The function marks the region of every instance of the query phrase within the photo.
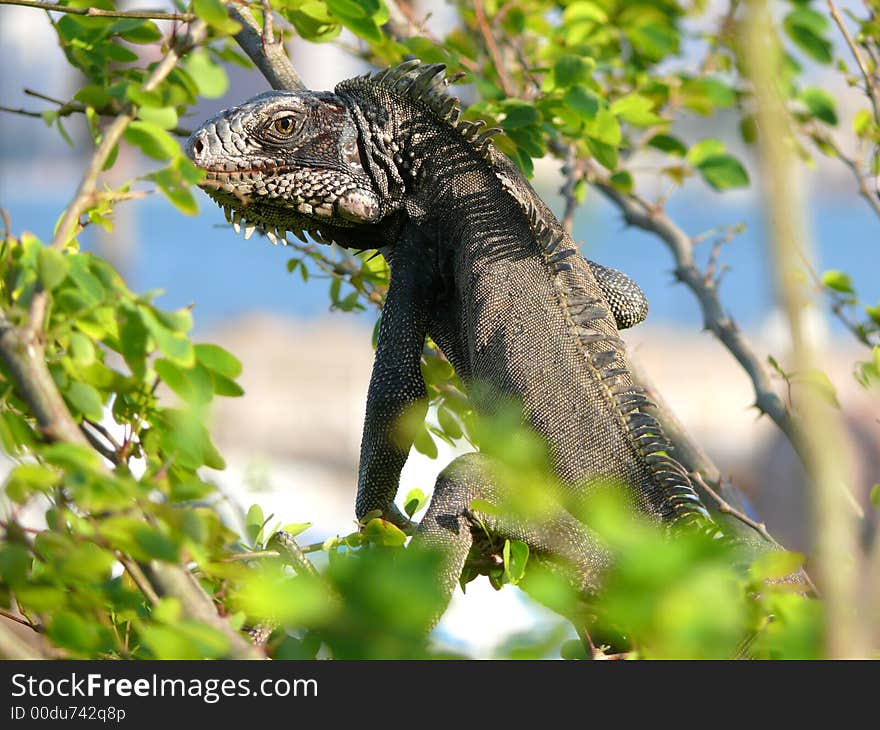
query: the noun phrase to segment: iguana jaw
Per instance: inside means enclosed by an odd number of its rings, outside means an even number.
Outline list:
[[[223,208],[228,220],[238,229],[244,227],[246,238],[258,229],[275,242],[286,240],[287,230],[301,238],[304,230],[320,241],[346,238],[346,245],[357,247],[356,236],[339,236],[339,230],[372,224],[383,216],[381,205],[361,162],[356,129],[347,110],[334,95],[323,93],[271,93],[256,97],[209,120],[188,139],[185,149],[190,158],[206,174],[199,185]]]

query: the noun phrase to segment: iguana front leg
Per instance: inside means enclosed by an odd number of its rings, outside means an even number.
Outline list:
[[[495,477],[491,459],[484,454],[470,453],[456,458],[438,476],[430,503],[411,543],[411,549],[437,551],[441,556],[438,580],[442,594],[442,604],[434,620],[439,619],[453,592],[474,544],[481,545],[484,539],[501,547],[506,539],[523,541],[530,547],[529,565],[541,567],[559,576],[577,595],[588,597],[598,589],[601,577],[611,563],[609,553],[586,526],[548,496],[547,510],[539,517],[525,518],[507,515],[503,507],[509,496]],[[581,606],[549,606],[578,624],[582,624]],[[472,506],[473,500],[482,500],[500,507],[500,514],[482,512]],[[522,586],[528,592],[528,579]]]
[[[356,510],[358,520],[378,509],[384,518],[400,526],[408,526],[409,522],[394,504],[401,473],[414,438],[405,423],[418,423],[423,419],[427,408],[426,390],[420,368],[420,364],[427,328],[427,304],[432,291],[431,260],[416,229],[411,227],[401,234],[390,261],[391,279],[380,323],[376,353],[367,398],[366,414],[361,445]]]

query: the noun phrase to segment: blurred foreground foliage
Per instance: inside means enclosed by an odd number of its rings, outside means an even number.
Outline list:
[[[156,189],[185,215],[198,212],[193,187],[200,176],[179,149],[180,122],[197,99],[226,93],[228,64],[250,65],[230,37],[241,28],[220,0],[197,0],[184,9],[206,22],[206,34],[181,48],[182,26],[148,19],[52,14],[51,29],[83,83],[72,97],[41,115],[72,143],[66,126],[81,118],[98,151],[112,122],[124,119],[124,132],[97,167],[112,168],[120,144],[137,148],[160,167],[117,188],[87,189],[70,235],[45,243],[6,224],[0,254],[0,443],[16,464],[6,480],[0,551],[0,630],[16,622],[30,625],[33,651],[50,657],[218,658],[232,655],[235,632],[246,627],[275,627],[265,650],[274,658],[380,658],[453,656],[456,648],[423,636],[423,628],[437,614],[436,556],[409,550],[404,532],[376,518],[350,534],[303,547],[292,559],[272,538],[279,527],[298,535],[308,524],[286,525],[253,506],[242,526],[226,525],[219,517],[220,496],[209,475],[225,465],[205,425],[213,398],[241,396],[239,360],[216,345],[192,342],[190,311],[165,311],[154,304],[158,292],[134,294],[104,259],[81,251],[76,236],[88,225],[113,230],[113,208]],[[717,192],[749,186],[747,167],[717,136],[689,140],[674,122],[689,116],[736,114],[744,143],[752,144],[757,133],[749,88],[740,75],[736,27],[742,4],[733,0],[717,28],[694,33],[691,23],[704,19],[705,2],[597,0],[460,3],[457,22],[443,39],[413,28],[412,14],[378,0],[275,0],[274,9],[307,42],[333,42],[345,28],[356,40],[353,52],[377,64],[394,63],[411,54],[466,74],[463,117],[503,128],[497,143],[529,176],[545,154],[567,158],[570,200],[579,205],[596,176],[624,195],[636,195],[636,172],[649,167],[662,189],[659,209],[675,190],[699,180]],[[722,543],[683,533],[670,541],[653,526],[636,522],[625,505],[604,493],[589,506],[588,522],[616,557],[601,595],[588,605],[533,561],[522,543],[498,544],[494,563],[468,569],[466,579],[485,571],[496,588],[518,584],[544,605],[589,614],[593,639],[643,658],[718,657],[807,658],[822,655],[822,607],[779,581],[799,565],[800,556],[775,552],[746,565]],[[779,31],[786,40],[786,72],[780,80],[799,128],[798,152],[809,165],[813,148],[852,167],[859,195],[875,205],[880,129],[876,83],[880,5],[870,0],[862,17],[848,17],[869,76],[837,56],[830,21],[815,2],[779,3]],[[428,343],[422,365],[431,402],[430,419],[413,423],[416,450],[435,458],[438,439],[477,444],[505,466],[498,479],[515,480],[520,508],[533,509],[547,475],[543,446],[516,438],[511,418],[478,421],[449,363]],[[347,311],[381,305],[389,272],[381,257],[366,261],[317,244],[292,242],[291,273],[328,278],[331,308]],[[880,308],[862,304],[846,272],[825,272],[815,281],[869,352],[856,374],[866,388],[880,382]],[[806,65],[833,65],[868,101],[849,123],[860,155],[851,158],[834,137],[842,123],[833,96],[804,82]],[[512,638],[497,651],[502,657],[586,657],[569,624],[560,623]],[[157,563],[188,570],[223,622],[200,619],[182,594],[157,588]],[[71,8],[117,9],[114,0],[61,0]],[[426,496],[417,489],[402,500],[411,517],[425,506]],[[150,77],[172,53],[179,55],[157,84]],[[686,43],[701,43],[700,63],[684,53]],[[80,436],[53,427],[72,419]]]

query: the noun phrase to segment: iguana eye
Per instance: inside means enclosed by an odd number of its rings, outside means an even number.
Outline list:
[[[294,131],[294,122],[293,117],[289,116],[277,118],[272,124],[273,130],[280,135],[284,136],[288,136]]]

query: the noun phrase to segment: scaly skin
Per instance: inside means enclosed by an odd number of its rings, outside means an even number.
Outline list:
[[[522,405],[523,421],[546,440],[558,483],[551,496],[554,506],[533,520],[474,512],[469,505],[476,498],[503,503],[505,487],[495,478],[491,463],[483,455],[462,456],[443,471],[415,541],[442,550],[446,560],[441,580],[450,595],[471,549],[484,535],[525,540],[536,559],[558,563],[582,591],[595,591],[609,559],[575,515],[595,483],[627,484],[635,511],[670,526],[687,523],[714,532],[715,528],[650,409],[650,402],[630,374],[618,329],[643,320],[647,307],[641,291],[624,275],[582,260],[570,238],[524,177],[475,125],[458,121],[458,105],[437,79],[443,67],[412,63],[340,83],[334,92],[266,93],[209,121],[188,140],[192,160],[208,172],[203,187],[249,235],[255,228],[283,241],[288,231],[354,248],[381,250],[390,262],[391,280],[381,322],[362,441],[356,511],[359,519],[376,511],[400,525],[407,522],[393,504],[411,440],[394,429],[402,413],[425,408],[426,392],[418,364],[428,334],[453,364],[480,412],[490,414],[511,399]]]

